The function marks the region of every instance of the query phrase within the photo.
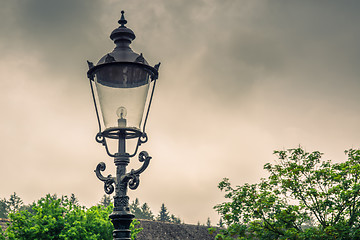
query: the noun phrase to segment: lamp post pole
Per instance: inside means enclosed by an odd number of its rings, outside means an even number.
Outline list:
[[[127,195],[127,188],[128,182],[124,178],[126,175],[126,168],[130,161],[130,160],[125,151],[125,145],[126,143],[125,138],[126,136],[124,132],[120,132],[119,137],[118,151],[118,155],[114,158],[114,162],[116,166],[116,179],[115,188],[114,205],[114,209],[113,213],[109,216],[114,226],[114,230],[113,235],[114,239],[130,239],[131,233],[129,229],[132,221],[135,215],[130,214],[129,203],[129,198]]]
[[[96,66],[92,63],[88,61],[89,68],[88,75],[90,82],[91,90],[98,121],[99,131],[96,137],[96,141],[104,146],[108,155],[114,158],[114,162],[116,167],[116,176],[109,175],[105,177],[101,172],[105,170],[106,166],[104,162],[100,162],[95,169],[96,176],[104,183],[104,189],[107,194],[111,194],[115,191],[113,212],[109,216],[114,226],[113,236],[114,240],[130,240],[131,236],[130,225],[134,217],[130,212],[129,203],[129,198],[127,194],[128,187],[133,190],[137,188],[139,184],[139,175],[148,167],[151,158],[146,151],[141,151],[138,156],[139,161],[142,162],[142,166],[136,170],[132,169],[128,173],[126,169],[130,161],[137,153],[139,146],[147,141],[148,137],[145,131],[145,127],[151,103],[158,74],[160,63],[153,67],[149,66],[142,54],[134,53],[129,46],[131,41],[135,39],[135,35],[132,30],[125,26],[126,22],[123,10],[119,22],[120,26],[111,33],[110,38],[115,41],[116,46],[114,50],[101,58]],[[129,139],[137,139],[135,150],[131,155],[126,151],[126,141]],[[108,147],[107,140],[114,139],[118,141],[118,148],[116,153],[112,154]],[[147,96],[152,82],[152,87],[147,108],[145,107]],[[100,120],[97,101],[98,100],[102,114],[103,120],[102,124]],[[144,108],[146,113],[143,124],[141,124],[143,118]],[[93,84],[96,86],[97,98],[95,96]],[[101,131],[104,124],[105,130]],[[129,112],[127,115],[127,108]]]

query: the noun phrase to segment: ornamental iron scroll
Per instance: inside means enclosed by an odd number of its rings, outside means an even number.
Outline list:
[[[104,183],[104,189],[105,193],[109,194],[113,193],[114,189],[114,188],[113,184],[115,183],[115,179],[117,179],[110,174],[106,177],[103,176],[100,171],[104,171],[106,168],[106,166],[104,162],[100,162],[97,166],[95,170],[94,171],[99,180],[103,181]]]
[[[139,175],[143,172],[145,171],[149,164],[152,157],[145,151],[143,151],[139,153],[139,161],[142,162],[143,162],[143,164],[140,168],[136,170],[132,169],[129,173],[126,174],[121,177],[121,182],[128,182],[129,186],[130,189],[134,190],[138,187],[140,182]]]
[[[138,160],[144,164],[141,167],[136,170],[132,169],[130,172],[120,176],[120,183],[119,181],[120,186],[119,187],[128,185],[130,189],[134,190],[138,187],[140,182],[139,175],[146,170],[146,169],[149,165],[150,161],[152,157],[145,151],[141,151],[138,156]],[[103,171],[107,168],[104,162],[100,162],[94,171],[99,180],[100,180],[104,182],[104,189],[105,193],[110,194],[114,192],[114,188],[113,184],[117,185],[116,177],[112,177],[112,175],[111,174],[106,177],[102,175],[101,171]]]

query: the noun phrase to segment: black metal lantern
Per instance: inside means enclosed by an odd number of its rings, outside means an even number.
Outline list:
[[[110,216],[115,228],[113,235],[115,239],[130,239],[130,233],[129,226],[134,216],[129,211],[129,199],[127,195],[127,186],[131,189],[136,189],[139,184],[139,176],[148,166],[151,158],[145,150],[139,153],[139,161],[144,163],[139,169],[126,172],[126,167],[129,162],[131,157],[135,156],[140,145],[148,140],[145,130],[146,123],[151,103],[158,74],[158,70],[160,63],[152,67],[147,63],[142,54],[138,54],[132,51],[130,47],[131,42],[135,39],[135,35],[133,31],[125,26],[127,22],[124,17],[124,11],[122,11],[121,19],[117,22],[121,25],[111,33],[110,37],[116,45],[115,49],[101,58],[95,67],[93,63],[88,61],[89,69],[88,74],[99,127],[99,131],[96,137],[96,141],[103,144],[109,156],[114,157],[114,161],[117,168],[115,178],[110,175],[106,177],[100,173],[105,170],[105,163],[99,163],[95,171],[98,178],[104,182],[104,188],[106,193],[111,194],[115,189],[114,204],[114,211]],[[134,153],[130,154],[126,152],[126,139],[132,139],[138,138],[136,148]],[[113,154],[108,150],[107,141],[109,139],[118,139],[118,152]],[[100,106],[102,118],[103,118],[102,124],[99,117],[98,104]],[[147,101],[151,83],[153,83],[149,101]],[[94,88],[94,84],[96,89],[97,97],[95,97]],[[145,119],[142,115],[146,112]]]

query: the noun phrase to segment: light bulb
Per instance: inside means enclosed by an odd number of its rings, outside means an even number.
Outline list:
[[[126,119],[125,118],[127,114],[127,111],[125,107],[122,106],[117,109],[116,113],[118,117],[118,127],[121,128],[125,128],[127,123]]]
[[[126,117],[127,113],[127,111],[125,107],[122,106],[118,108],[116,112],[117,116],[121,119],[124,119]]]

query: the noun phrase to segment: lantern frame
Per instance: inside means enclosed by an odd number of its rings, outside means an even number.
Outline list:
[[[117,156],[116,152],[115,154],[110,153],[107,143],[106,138],[113,139],[118,139],[125,134],[125,139],[129,139],[138,138],[135,150],[133,154],[129,154],[128,156],[131,157],[135,156],[140,145],[148,141],[148,137],[145,130],[155,88],[158,77],[158,71],[160,63],[152,67],[148,65],[138,62],[119,61],[107,62],[94,66],[92,62],[87,61],[88,63],[89,69],[87,73],[89,80],[93,100],[98,123],[98,128],[99,130],[95,138],[97,142],[102,144],[105,148],[107,153],[110,157],[115,157]],[[94,91],[93,82],[95,82],[94,78],[97,71],[104,68],[117,65],[122,66],[135,66],[143,69],[149,73],[150,77],[150,83],[153,82],[153,84],[147,108],[146,107],[146,101],[144,107],[146,114],[142,126],[138,129],[131,127],[113,127],[107,128],[102,131],[102,126],[99,115],[98,106],[95,95]]]

